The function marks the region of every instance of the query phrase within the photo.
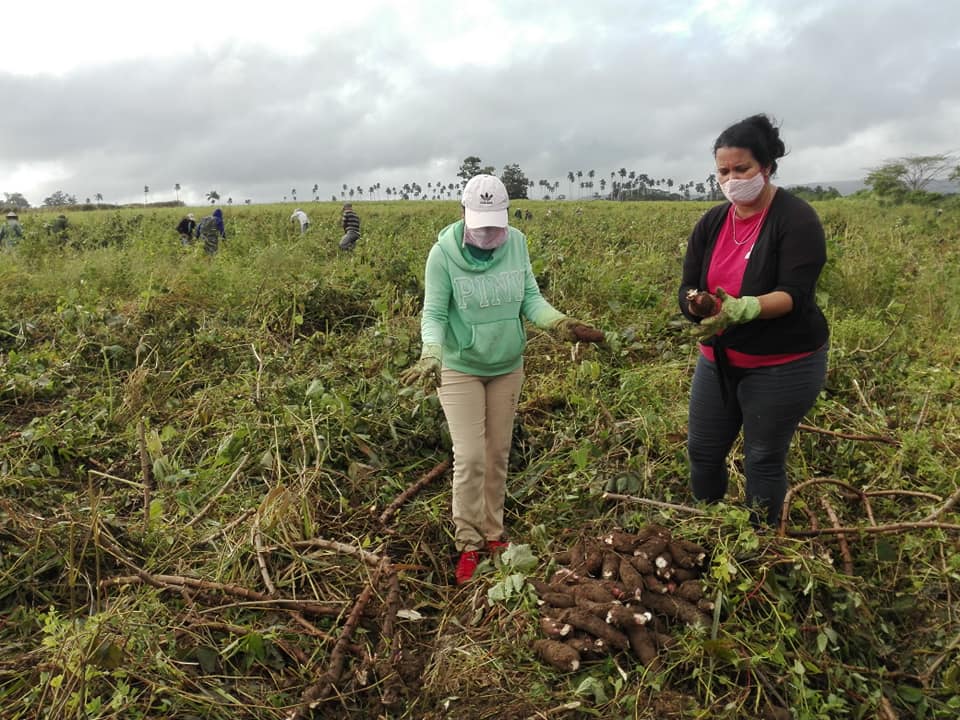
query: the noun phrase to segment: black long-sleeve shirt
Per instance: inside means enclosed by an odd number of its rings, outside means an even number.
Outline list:
[[[830,337],[826,319],[816,303],[815,291],[817,281],[826,261],[826,244],[822,225],[814,209],[805,201],[779,188],[770,205],[767,216],[744,272],[740,295],[760,295],[776,291],[788,292],[793,301],[793,309],[784,316],[770,319],[757,319],[745,324],[728,327],[722,335],[712,337],[705,343],[721,350],[727,348],[755,355],[817,351]],[[689,289],[701,290],[707,288],[707,275],[714,247],[730,207],[728,202],[710,209],[699,221],[689,237],[678,298],[681,312],[691,321],[700,322],[700,318],[689,313],[686,295]]]

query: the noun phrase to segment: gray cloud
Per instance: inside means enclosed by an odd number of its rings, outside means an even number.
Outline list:
[[[14,99],[15,111],[0,116],[0,169],[34,163],[60,163],[67,176],[35,188],[10,187],[0,174],[0,191],[25,193],[34,205],[58,188],[83,198],[101,192],[107,201],[137,201],[148,184],[155,199],[173,195],[173,183],[181,183],[186,199],[197,203],[210,188],[236,201],[274,202],[294,188],[304,200],[316,183],[324,200],[341,187],[453,181],[461,158],[473,154],[498,168],[516,161],[531,180],[557,179],[566,193],[566,172],[596,170],[598,179],[621,167],[658,177],[702,181],[712,170],[712,140],[728,123],[762,110],[780,119],[790,154],[781,164],[782,181],[811,182],[862,178],[865,168],[897,155],[955,150],[960,119],[960,49],[955,28],[960,25],[960,5],[950,0],[920,4],[888,1],[864,4],[837,0],[806,7],[801,15],[785,2],[773,4],[774,31],[765,34],[700,16],[679,33],[664,33],[665,11],[621,2],[594,3],[588,16],[581,5],[526,5],[509,16],[521,28],[542,27],[557,34],[548,42],[516,47],[492,64],[430,61],[423,45],[444,37],[442,27],[422,38],[393,30],[397,16],[386,13],[365,32],[324,38],[309,54],[294,58],[231,44],[212,54],[190,53],[170,61],[139,60],[78,70],[59,77],[0,74],[0,97]],[[461,57],[482,55],[483,47],[462,47]]]

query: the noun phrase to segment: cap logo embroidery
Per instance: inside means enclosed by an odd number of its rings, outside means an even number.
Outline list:
[[[487,192],[479,194],[479,200],[481,205],[493,205],[493,197],[492,193]]]

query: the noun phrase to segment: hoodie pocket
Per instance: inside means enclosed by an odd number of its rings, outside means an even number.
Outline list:
[[[526,340],[525,332],[521,319],[517,317],[493,322],[471,325],[471,342],[462,348],[461,358],[474,365],[495,367],[510,364],[522,355]]]

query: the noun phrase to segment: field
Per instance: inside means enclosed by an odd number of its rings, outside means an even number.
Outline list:
[[[293,205],[224,207],[228,238],[215,258],[179,245],[176,208],[73,213],[65,241],[42,230],[52,215],[26,214],[26,239],[0,262],[0,713],[3,719],[120,718],[658,718],[956,718],[960,713],[960,383],[960,212],[836,200],[816,205],[827,231],[829,258],[819,289],[832,332],[828,384],[797,436],[789,459],[794,491],[783,531],[752,529],[742,505],[740,452],[730,458],[735,491],[726,504],[698,508],[686,489],[686,397],[697,351],[676,308],[676,288],[687,235],[707,203],[584,203],[520,202],[534,217],[520,222],[542,290],[556,307],[607,332],[606,346],[568,346],[531,327],[508,484],[507,525],[515,550],[483,564],[476,582],[453,587],[448,438],[437,398],[399,384],[398,375],[418,357],[423,264],[438,230],[459,215],[456,202],[358,202],[364,235],[354,254],[339,252],[339,204],[313,202],[306,236],[288,222]],[[582,538],[656,523],[709,549],[704,588],[717,607],[706,627],[669,626],[674,643],[650,669],[623,652],[586,662],[574,673],[561,673],[540,661],[530,647],[541,636],[535,592],[525,578],[544,578],[554,566],[553,554]]]

